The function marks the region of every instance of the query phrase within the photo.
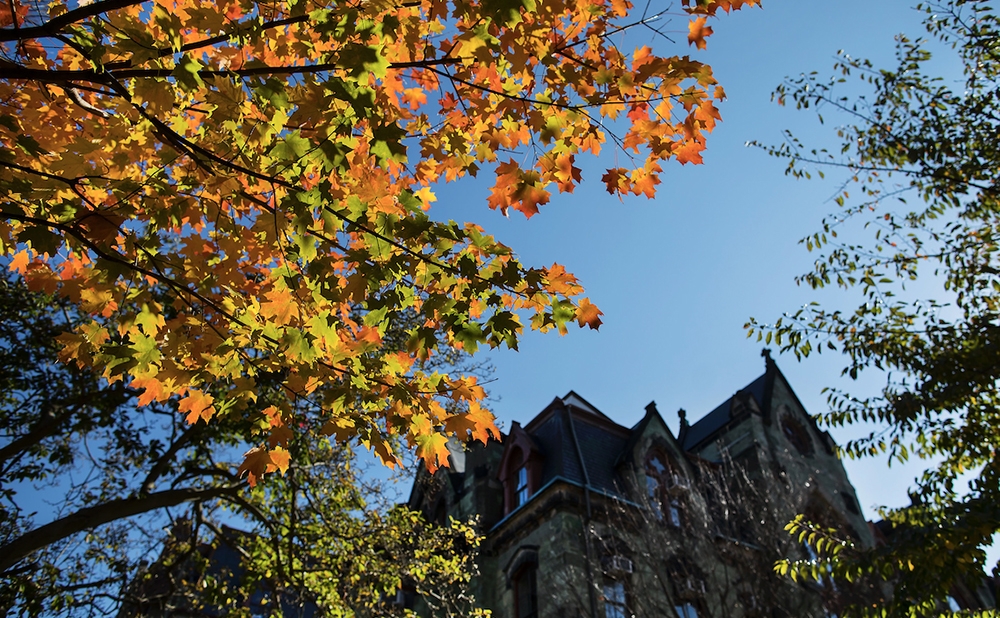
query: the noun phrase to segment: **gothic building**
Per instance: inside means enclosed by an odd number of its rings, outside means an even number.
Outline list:
[[[878,530],[866,523],[830,435],[817,427],[766,350],[765,373],[691,425],[681,409],[679,435],[671,433],[654,403],[649,404],[641,421],[633,427],[622,427],[574,392],[555,399],[523,427],[515,422],[501,442],[472,446],[454,445],[450,468],[430,477],[424,470],[414,483],[408,504],[438,522],[476,516],[485,535],[474,592],[481,605],[492,610],[496,618],[675,616],[679,618],[728,617],[819,617],[836,615],[843,603],[876,599],[886,592],[876,584],[836,582],[820,573],[818,580],[799,584],[773,574],[774,560],[783,557],[808,561],[815,557],[812,546],[795,542],[782,528],[796,513],[865,547],[877,542]],[[977,607],[982,601],[968,591],[957,591],[962,606]]]

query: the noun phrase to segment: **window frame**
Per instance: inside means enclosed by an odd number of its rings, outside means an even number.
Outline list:
[[[514,501],[513,508],[517,508],[526,503],[531,497],[531,493],[530,475],[526,459],[522,458],[522,462],[515,470],[514,480],[515,484],[514,491]]]
[[[606,576],[602,585],[603,618],[628,618],[632,615],[629,609],[629,591],[627,582],[623,579]],[[609,589],[613,589],[616,594],[613,598],[609,596]]]
[[[795,449],[800,454],[804,456],[812,456],[815,452],[813,440],[805,426],[797,419],[790,414],[784,414],[780,422],[782,434],[785,438]]]
[[[537,618],[539,614],[539,607],[537,589],[537,562],[528,562],[519,567],[512,579],[513,583],[514,603],[514,618]],[[522,608],[522,600],[527,600],[529,608]],[[522,597],[526,585],[528,586],[527,597]]]
[[[532,499],[541,486],[543,458],[532,438],[515,422],[508,437],[496,476],[503,486],[504,516],[508,515]],[[522,476],[521,469],[525,471]]]
[[[673,459],[660,447],[654,446],[647,452],[644,469],[644,475],[646,479],[646,496],[657,520],[675,528],[682,528],[685,522],[683,498],[670,491],[670,488],[677,484],[680,474],[673,463]]]

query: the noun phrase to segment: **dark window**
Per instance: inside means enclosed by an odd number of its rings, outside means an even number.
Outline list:
[[[797,421],[789,417],[784,417],[781,424],[782,431],[788,441],[803,455],[810,455],[813,451],[813,445],[806,429]]]
[[[860,514],[857,502],[853,496],[847,492],[841,491],[840,493],[843,499],[845,505],[848,510],[849,511],[854,514]]]
[[[515,603],[515,614],[516,618],[537,618],[538,610],[536,583],[536,564],[529,564],[522,567],[516,575],[514,581]]]
[[[626,591],[624,582],[620,580],[612,580],[608,579],[603,585],[604,613],[605,618],[627,618],[629,614],[626,601]]]
[[[444,500],[442,497],[437,503],[432,520],[436,524],[440,526],[445,526],[448,522],[447,508]]]

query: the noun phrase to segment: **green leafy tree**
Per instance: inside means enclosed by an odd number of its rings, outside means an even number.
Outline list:
[[[0,607],[5,613],[25,615],[165,615],[172,611],[237,614],[275,606],[289,613],[307,607],[327,615],[401,614],[402,609],[389,604],[403,584],[432,600],[441,614],[470,615],[476,610],[461,585],[475,573],[474,560],[478,539],[469,525],[432,526],[392,503],[392,478],[372,476],[346,446],[286,434],[281,445],[296,457],[281,473],[251,489],[232,466],[246,450],[247,421],[236,416],[220,423],[188,425],[171,404],[136,405],[140,394],[118,382],[110,384],[93,371],[60,362],[57,336],[82,318],[71,302],[31,291],[15,278],[0,280],[0,424],[3,428],[0,521]],[[289,398],[276,377],[256,394],[262,401],[295,407],[309,402]],[[429,364],[458,363],[467,373],[483,375],[484,368],[455,355]],[[234,563],[217,559],[227,552],[240,558]]]
[[[864,615],[913,616],[938,615],[959,582],[976,586],[987,567],[985,549],[1000,528],[1000,396],[1000,261],[997,254],[1000,232],[1000,21],[991,3],[974,0],[951,0],[917,6],[925,13],[926,39],[897,38],[896,66],[880,69],[868,61],[841,55],[830,82],[813,74],[785,82],[776,92],[778,102],[835,114],[846,123],[836,131],[842,145],[838,152],[805,149],[791,134],[782,146],[768,148],[772,154],[789,159],[788,173],[800,177],[832,168],[847,170],[847,180],[836,200],[841,209],[824,220],[821,230],[802,241],[809,250],[821,252],[812,269],[797,281],[815,289],[833,285],[860,292],[862,299],[854,310],[838,310],[813,303],[769,325],[751,321],[748,330],[802,357],[824,349],[840,351],[848,358],[844,373],[852,378],[874,372],[886,379],[878,395],[861,396],[838,390],[829,390],[830,411],[819,416],[827,425],[869,424],[869,434],[842,447],[850,458],[885,454],[898,463],[916,455],[928,466],[912,489],[912,506],[882,511],[892,527],[884,545],[862,552],[830,536],[823,545],[837,577],[853,578],[870,571],[891,581],[895,594],[879,607],[855,610]],[[964,75],[958,81],[934,73],[931,49],[959,62]],[[798,520],[791,530],[824,539],[826,533]],[[844,95],[844,89],[860,85],[864,96]]]

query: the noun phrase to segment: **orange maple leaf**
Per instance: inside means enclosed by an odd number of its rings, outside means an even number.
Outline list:
[[[298,308],[291,291],[287,289],[273,289],[265,294],[267,301],[261,304],[260,314],[266,318],[272,318],[277,325],[286,325],[293,319],[298,317]]]
[[[254,487],[264,476],[277,470],[284,474],[290,464],[290,452],[280,447],[270,450],[261,446],[252,448],[244,454],[244,460],[239,467],[237,473],[240,478],[246,475],[250,486]]]
[[[271,462],[271,458],[266,448],[261,447],[253,447],[244,454],[244,460],[238,468],[238,475],[241,479],[246,474],[250,486],[254,487],[267,471],[267,467]]]
[[[597,331],[602,323],[600,317],[604,313],[599,310],[597,306],[592,304],[589,299],[585,297],[579,301],[576,312],[576,318],[581,328],[585,325]]]
[[[139,388],[144,389],[137,402],[139,406],[143,406],[147,405],[153,401],[164,401],[169,397],[170,393],[164,390],[163,384],[156,377],[134,378],[131,384],[132,388]]]
[[[334,436],[338,442],[345,442],[358,432],[355,422],[351,419],[340,417],[328,420],[321,428],[320,433],[325,436]]]
[[[602,180],[605,184],[608,192],[613,195],[627,193],[631,184],[628,178],[628,171],[624,168],[614,168],[609,170],[603,175]]]
[[[501,435],[495,423],[495,418],[490,412],[474,401],[470,404],[468,412],[454,415],[445,420],[445,431],[453,433],[461,439],[468,435],[485,444],[491,436],[499,440]]]
[[[677,160],[682,164],[690,163],[699,164],[703,163],[703,159],[700,153],[705,149],[705,145],[695,140],[687,140],[683,142],[674,150]]]
[[[269,446],[273,448],[279,446],[287,446],[289,441],[293,436],[293,432],[288,428],[284,426],[280,426],[276,427],[272,427],[268,439]]]
[[[415,87],[417,88],[407,88],[403,90],[402,100],[408,105],[411,110],[416,110],[427,103],[427,97],[423,88]]]
[[[682,3],[688,13],[697,14],[704,14],[714,16],[720,8],[728,13],[734,10],[738,10],[745,6],[760,6],[760,0],[712,0],[708,2],[701,0],[682,0]],[[690,4],[695,1],[694,7]]]
[[[27,250],[23,250],[16,253],[9,266],[10,270],[19,274],[23,275],[26,273],[30,258]]]
[[[188,412],[186,419],[188,424],[193,424],[199,420],[209,421],[216,411],[213,405],[213,397],[196,389],[190,389],[186,397],[180,401],[178,409],[180,413]]]
[[[284,425],[284,422],[281,417],[281,413],[280,409],[272,405],[262,410],[262,414],[267,418],[269,427],[279,427]]]
[[[689,30],[688,39],[689,44],[693,44],[699,49],[705,49],[707,44],[705,38],[713,34],[712,28],[706,25],[706,17],[702,16],[692,20],[688,25]]]
[[[422,210],[426,211],[430,209],[431,203],[437,201],[437,198],[430,187],[424,187],[419,190],[415,191],[413,195],[421,200],[421,206]]]

